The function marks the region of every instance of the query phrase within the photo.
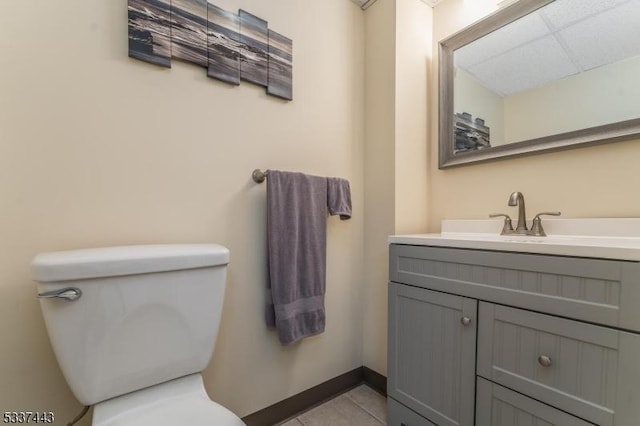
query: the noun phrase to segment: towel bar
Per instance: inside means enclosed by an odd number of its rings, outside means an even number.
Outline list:
[[[263,183],[267,177],[268,175],[268,171],[263,171],[259,169],[255,169],[252,173],[252,179],[257,183]]]

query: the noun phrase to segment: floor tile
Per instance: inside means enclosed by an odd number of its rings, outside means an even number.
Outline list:
[[[387,412],[386,403],[386,399],[377,392],[366,385],[362,385],[350,391],[346,395],[358,405],[382,423],[386,424]]]
[[[291,420],[281,424],[280,426],[303,426],[302,423],[298,420],[294,418],[294,419]]]
[[[380,426],[384,423],[381,422],[361,408],[349,397],[343,394],[307,412],[300,415],[297,419],[305,426]]]

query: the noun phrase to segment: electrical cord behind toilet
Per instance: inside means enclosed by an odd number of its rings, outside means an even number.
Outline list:
[[[90,407],[91,406],[85,406],[82,410],[71,422],[67,423],[67,426],[72,426],[78,422],[81,418],[85,416],[88,411]]]

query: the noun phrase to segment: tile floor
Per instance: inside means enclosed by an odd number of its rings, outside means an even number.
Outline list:
[[[336,397],[328,401],[321,405],[299,415],[293,419],[281,424],[280,426],[382,426],[386,425],[386,417],[387,413],[386,404],[386,399],[378,393],[365,385],[362,385],[350,391]]]

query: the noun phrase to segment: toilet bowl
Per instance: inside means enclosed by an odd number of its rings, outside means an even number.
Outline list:
[[[232,426],[244,426],[243,422],[228,409],[210,400],[204,388],[201,374],[195,374],[101,402],[94,407],[93,421],[92,426],[151,426],[178,425],[201,426],[219,425]]]
[[[94,405],[93,426],[191,425],[242,426],[240,418],[208,397],[200,373],[208,364],[213,353],[220,323],[226,282],[226,268],[229,261],[229,250],[213,243],[189,245],[156,245],[101,248],[39,254],[32,262],[32,275],[37,284],[41,306],[50,340],[60,367],[74,395],[83,405]]]

